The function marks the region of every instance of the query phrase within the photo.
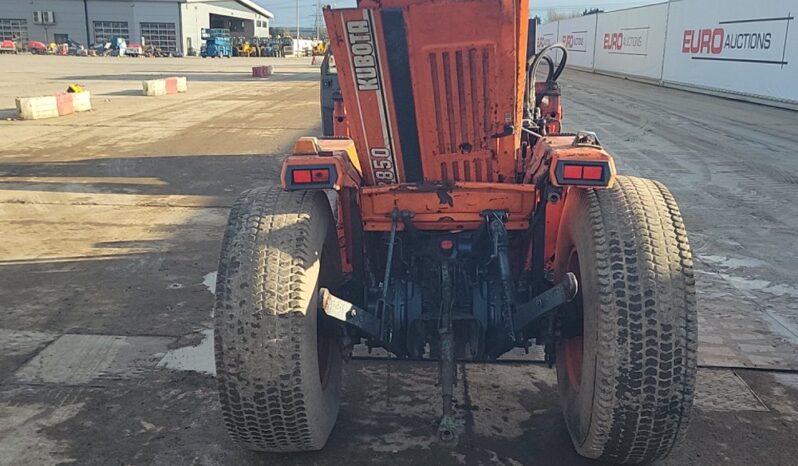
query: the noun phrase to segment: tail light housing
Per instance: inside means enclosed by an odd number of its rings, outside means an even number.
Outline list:
[[[577,161],[570,159],[562,159],[557,161],[554,172],[557,185],[564,186],[574,185],[579,186],[594,186],[605,187],[609,185],[613,176],[613,171],[608,161]]]
[[[333,165],[314,166],[308,165],[297,165],[287,167],[286,185],[288,189],[322,189],[333,188],[335,182],[337,178],[336,167]]]

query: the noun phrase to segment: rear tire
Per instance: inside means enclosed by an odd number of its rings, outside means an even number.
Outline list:
[[[618,463],[645,463],[666,457],[684,437],[692,408],[696,373],[697,319],[692,257],[680,211],[669,191],[660,183],[645,179],[619,176],[614,188],[605,190],[572,189],[567,198],[558,240],[557,259],[558,277],[569,271],[577,274],[580,284],[579,295],[563,310],[562,333],[557,350],[557,376],[566,423],[576,449],[582,456]]]
[[[216,289],[215,320],[215,349],[218,384],[224,422],[233,440],[245,448],[258,451],[287,452],[318,450],[324,447],[338,416],[342,361],[336,326],[329,323],[318,309],[318,291],[320,286],[329,286],[340,272],[340,256],[329,202],[323,193],[313,191],[287,192],[276,186],[251,190],[242,194],[232,208],[223,242]]]

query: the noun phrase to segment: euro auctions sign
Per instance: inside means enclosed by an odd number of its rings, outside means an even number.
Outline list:
[[[612,54],[641,55],[647,55],[649,27],[639,27],[637,28],[624,28],[617,32],[609,32],[604,34],[603,41],[603,49]]]
[[[798,50],[798,25],[795,20],[795,14],[798,10],[798,0],[683,0],[670,3],[667,40],[662,78],[664,82],[692,85],[714,90],[727,91],[737,94],[798,103],[798,64],[796,54]]]
[[[588,69],[593,69],[595,49],[596,35],[597,15],[586,15],[559,21],[558,34],[559,39],[569,53],[568,60],[568,65]]]
[[[663,55],[665,50],[667,15],[669,3],[660,3],[646,6],[614,11],[597,15],[595,58],[595,69],[608,72],[655,80],[659,80],[661,76]]]
[[[539,24],[536,29],[536,51],[538,52],[547,46],[556,42],[558,27],[558,22],[550,22],[543,24]]]
[[[568,51],[583,52],[587,52],[587,31],[576,31],[562,36],[562,42],[565,46]]]
[[[787,42],[790,24],[795,18],[790,14],[778,17],[753,17],[722,20],[715,24],[702,28],[683,30],[681,38],[681,53],[689,56],[694,60],[702,60],[753,63],[786,66]]]

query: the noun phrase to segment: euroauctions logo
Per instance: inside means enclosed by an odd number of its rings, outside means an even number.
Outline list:
[[[539,52],[543,48],[548,46],[555,42],[555,38],[554,34],[550,33],[546,33],[538,37],[536,41],[536,48]]]
[[[617,32],[609,32],[604,34],[603,43],[603,49],[610,54],[647,56],[648,36],[650,27],[646,26],[644,27],[626,28],[622,28]]]
[[[588,31],[575,31],[562,35],[561,41],[565,46],[568,51],[581,52],[587,52],[587,35]]]
[[[719,22],[717,26],[710,28],[688,29],[683,32],[682,41],[682,53],[690,55],[693,60],[703,60],[781,65],[783,67],[788,64],[787,57],[787,42],[791,20],[795,19],[790,13],[783,17],[744,19],[739,19]]]

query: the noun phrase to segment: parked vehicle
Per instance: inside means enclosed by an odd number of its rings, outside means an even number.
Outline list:
[[[47,45],[42,42],[36,41],[29,41],[28,46],[28,50],[31,54],[44,55],[48,53],[48,49]]]
[[[143,47],[139,44],[133,43],[129,43],[131,44],[128,44],[124,54],[127,56],[135,57],[139,57],[142,56],[143,52]]]
[[[327,48],[327,43],[324,41],[319,41],[313,46],[312,50],[312,54],[315,56],[323,56],[326,54]]]
[[[233,49],[230,36],[230,31],[227,29],[201,29],[201,36],[205,43],[201,50],[201,55],[203,58],[210,57],[233,57]]]
[[[18,50],[15,41],[11,40],[3,40],[0,44],[0,53],[12,53],[17,54]]]
[[[254,56],[258,56],[257,49],[252,46],[249,41],[242,37],[235,37],[231,39],[231,43],[233,47],[233,56],[249,57]]]
[[[570,51],[562,44],[550,44],[529,60],[526,56],[528,9],[526,0],[419,1],[387,0],[358,3],[358,7],[324,11],[337,73],[323,67],[321,109],[334,138],[300,137],[281,167],[281,182],[248,190],[234,203],[222,244],[215,300],[215,356],[222,416],[232,439],[245,448],[261,451],[294,452],[323,449],[339,414],[343,362],[351,356],[354,344],[383,348],[399,359],[437,361],[440,410],[434,413],[440,443],[455,444],[462,427],[453,396],[460,361],[492,362],[510,350],[540,345],[548,365],[556,367],[562,410],[576,452],[603,462],[650,464],[669,455],[686,435],[695,393],[698,325],[692,255],[679,207],[667,188],[657,181],[617,173],[614,159],[592,131],[563,132],[560,79]],[[525,437],[540,437],[542,428],[532,415]],[[526,463],[539,462],[530,449]]]
[[[295,52],[294,39],[287,37],[283,37],[280,42],[281,52],[280,57],[289,57],[294,56]]]
[[[269,38],[261,37],[253,37],[250,42],[253,49],[251,56],[258,57],[267,57],[271,56],[271,47],[269,46],[270,40]]]

